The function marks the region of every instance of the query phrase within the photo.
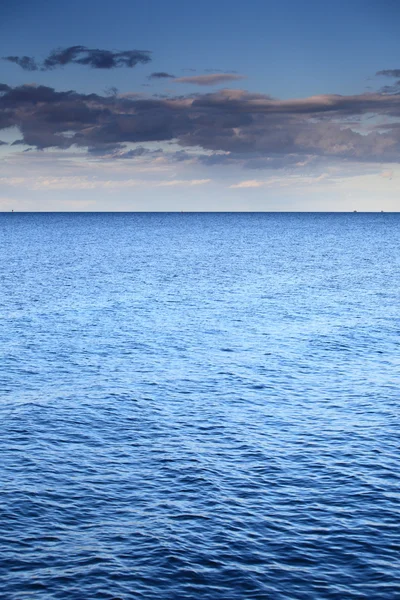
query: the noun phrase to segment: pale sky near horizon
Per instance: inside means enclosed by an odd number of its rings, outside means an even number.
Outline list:
[[[400,210],[400,41],[399,36],[400,4],[393,0],[341,0],[327,4],[318,0],[247,0],[205,0],[196,4],[182,0],[138,2],[134,0],[52,2],[48,0],[7,0],[0,5],[0,211],[166,211],[170,210],[219,211],[396,211]]]

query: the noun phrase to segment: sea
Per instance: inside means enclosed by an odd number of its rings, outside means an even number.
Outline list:
[[[6,600],[330,600],[395,600],[400,596],[400,213],[1,213],[0,226],[0,598]]]

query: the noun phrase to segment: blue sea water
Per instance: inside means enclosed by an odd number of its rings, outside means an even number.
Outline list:
[[[179,599],[226,600],[391,599],[400,598],[400,427],[400,214],[0,214],[0,557],[1,597],[6,600]]]

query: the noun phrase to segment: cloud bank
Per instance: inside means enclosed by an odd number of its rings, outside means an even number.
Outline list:
[[[18,127],[21,133],[21,143],[40,149],[51,148],[67,149],[73,147],[85,149],[93,156],[106,156],[135,158],[135,153],[126,148],[126,144],[173,141],[185,149],[200,148],[208,153],[197,159],[205,164],[229,164],[238,161],[251,168],[279,168],[286,165],[306,164],[310,156],[374,162],[400,161],[400,95],[372,93],[349,96],[323,95],[302,99],[278,100],[267,95],[250,93],[242,90],[222,90],[212,93],[163,98],[89,94],[83,94],[73,91],[60,92],[50,87],[25,85],[12,88],[0,83],[0,129]],[[385,126],[363,128],[365,119],[373,116],[385,121]],[[178,160],[187,160],[181,153]]]

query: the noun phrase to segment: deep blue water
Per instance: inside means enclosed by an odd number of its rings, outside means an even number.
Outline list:
[[[0,219],[0,420],[0,596],[6,600],[177,599],[231,600],[260,599],[394,599],[400,597],[400,427],[400,214],[1,214]]]

